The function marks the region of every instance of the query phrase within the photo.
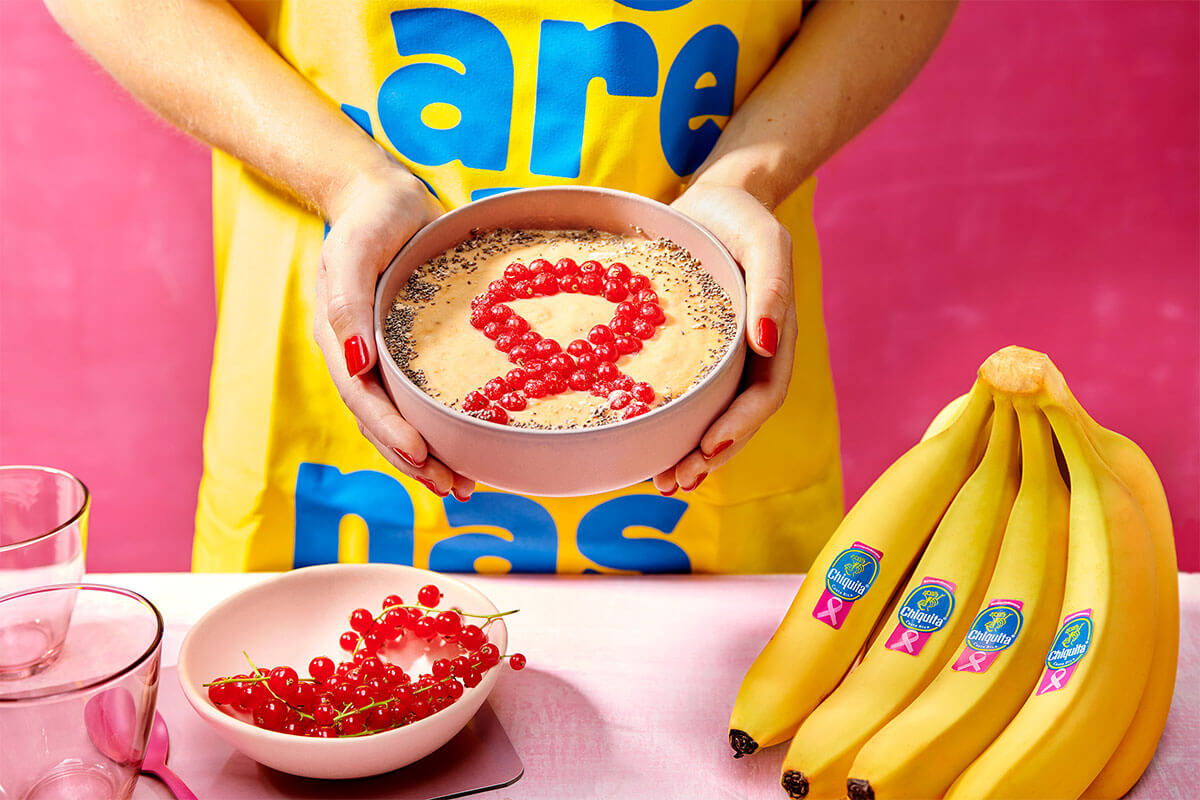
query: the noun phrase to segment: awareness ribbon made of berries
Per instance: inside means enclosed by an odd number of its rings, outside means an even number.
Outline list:
[[[508,411],[525,410],[528,399],[560,394],[569,390],[590,392],[594,396],[608,399],[609,407],[627,419],[647,413],[656,395],[650,384],[635,381],[615,366],[620,357],[641,351],[644,340],[650,339],[667,319],[649,278],[616,261],[606,268],[594,259],[579,264],[567,257],[553,264],[544,259],[532,260],[528,266],[516,261],[505,268],[503,278],[491,282],[471,303],[470,324],[490,339],[517,367],[502,376],[497,376],[464,398],[463,410],[480,419],[502,425],[509,423]],[[531,330],[529,322],[504,302],[561,292],[600,296],[617,305],[610,323],[593,326],[585,339],[574,340],[564,349],[559,342]]]

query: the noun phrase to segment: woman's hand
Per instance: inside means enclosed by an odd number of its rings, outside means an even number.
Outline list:
[[[314,334],[342,400],[357,419],[360,431],[396,468],[423,483],[429,489],[443,498],[451,492],[461,501],[469,498],[475,482],[456,474],[431,456],[421,435],[399,414],[380,382],[376,369],[378,355],[374,337],[373,306],[377,279],[403,245],[425,225],[444,212],[422,183],[404,168],[396,164],[379,172],[358,175],[332,197],[329,209],[332,225],[325,241],[317,279]]]
[[[697,182],[672,205],[704,226],[726,246],[745,273],[748,303],[746,332],[749,348],[741,392],[704,434],[697,448],[672,467],[654,477],[655,488],[667,496],[678,489],[694,490],[707,475],[730,459],[783,403],[791,375],[797,326],[793,291],[791,235],[753,195],[739,187]]]

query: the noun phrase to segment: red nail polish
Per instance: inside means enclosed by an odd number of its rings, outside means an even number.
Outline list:
[[[777,348],[778,332],[776,324],[773,320],[767,317],[764,317],[759,319],[758,328],[758,340],[759,344],[769,355],[774,356]]]
[[[660,490],[660,494],[664,497],[669,497],[673,495],[677,492],[679,487],[677,485],[668,490]]]
[[[419,469],[425,465],[427,459],[422,459],[419,463],[410,455],[399,448],[393,447],[392,449],[397,455],[401,459],[414,468]]]
[[[706,460],[710,460],[725,450],[733,444],[733,440],[725,440],[718,444],[711,453],[707,454],[702,453],[703,458]]]
[[[356,335],[346,340],[344,347],[344,351],[347,369],[351,377],[358,375],[367,365],[369,358],[366,343],[362,336]]]
[[[417,476],[414,478],[423,485],[430,491],[439,497],[444,498],[449,496],[449,492],[440,492],[434,482],[428,479]]]
[[[708,473],[701,473],[697,478],[694,484],[689,487],[681,487],[686,491],[691,492],[698,488],[707,476]]]

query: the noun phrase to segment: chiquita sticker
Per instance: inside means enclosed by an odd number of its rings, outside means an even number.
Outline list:
[[[966,643],[962,652],[951,668],[957,671],[980,673],[986,672],[998,655],[1015,642],[1023,627],[1022,600],[994,599],[976,617],[966,637]]]
[[[889,649],[915,656],[919,654],[931,636],[945,627],[953,612],[955,605],[954,592],[957,586],[953,582],[926,576],[920,585],[910,591],[901,604],[897,613],[899,622],[884,646]]]
[[[859,542],[855,542],[853,546],[839,553],[827,571],[825,579],[825,588],[812,614],[815,618],[835,629],[840,629],[854,602],[865,594],[871,587],[878,574],[882,552]]]
[[[1037,688],[1036,695],[1040,695],[1065,688],[1081,660],[1089,650],[1093,627],[1090,608],[1066,617],[1054,641],[1046,660],[1046,668]]]

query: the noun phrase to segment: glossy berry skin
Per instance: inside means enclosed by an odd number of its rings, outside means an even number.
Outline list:
[[[405,605],[404,604],[402,597],[396,594],[390,594],[383,599],[380,610],[385,611],[392,607]]]
[[[463,403],[463,409],[468,412],[481,410],[489,404],[489,400],[482,392],[476,391],[472,391],[465,396]]]
[[[327,681],[330,675],[334,674],[334,660],[327,656],[318,656],[308,663],[308,674],[312,675],[313,680]]]
[[[504,425],[508,423],[508,414],[504,409],[496,406],[490,406],[476,413],[477,418],[495,424]]]
[[[320,726],[327,726],[332,724],[338,713],[337,709],[333,706],[328,704],[320,704],[313,708],[312,714],[315,723]]]
[[[623,419],[629,419],[648,413],[650,409],[647,405],[640,403],[632,403],[625,411],[623,415]]]
[[[509,392],[500,397],[498,402],[501,407],[509,411],[517,411],[524,410],[527,406],[527,402],[525,396],[519,392]]]
[[[530,262],[529,267],[531,273],[540,274],[544,273],[552,269],[552,264],[548,261],[544,259],[536,259]]]
[[[288,707],[280,700],[271,699],[264,702],[255,707],[252,712],[252,717],[255,725],[261,728],[278,731],[287,720]]]
[[[436,680],[442,680],[451,676],[453,668],[450,660],[442,658],[433,662],[431,669],[431,673]]]
[[[603,269],[602,265],[598,262],[594,260],[589,260],[579,264],[579,273],[582,275],[598,275],[602,273]]]
[[[613,343],[608,342],[596,344],[593,349],[593,353],[600,362],[615,362],[621,355]]]
[[[609,343],[613,341],[614,337],[610,328],[605,325],[596,325],[590,329],[587,338],[593,344]]]
[[[281,666],[271,670],[268,677],[267,684],[270,691],[278,698],[287,698],[291,695],[293,687],[297,684],[298,676],[293,667]]]
[[[612,321],[610,326],[615,336],[614,344],[618,344],[622,337],[630,335],[633,329],[631,317],[617,316]]]
[[[579,391],[586,391],[592,386],[595,380],[594,373],[584,369],[578,369],[570,373],[568,380],[568,386],[572,389]]]
[[[532,379],[525,384],[524,390],[526,395],[531,398],[537,399],[545,396],[548,392],[546,385],[542,380]]]
[[[526,659],[524,655],[520,653],[514,653],[509,658],[510,667],[514,670],[521,671],[526,665]]]
[[[607,361],[601,361],[595,366],[595,370],[598,380],[605,381],[610,381],[615,379],[620,374],[618,368],[613,364]]]
[[[568,293],[578,293],[580,289],[580,277],[577,275],[565,275],[558,278],[558,285],[561,292]]]
[[[496,340],[500,336],[504,329],[499,323],[493,321],[487,323],[482,330],[483,334],[488,338],[492,340]]]
[[[468,624],[463,627],[459,637],[459,641],[467,650],[475,650],[482,646],[486,641],[486,637],[480,627],[472,624]]]
[[[574,260],[568,257],[564,257],[555,263],[553,271],[556,275],[561,276],[577,274],[580,269]]]
[[[372,630],[362,636],[362,650],[369,654],[377,653],[383,645],[385,640],[383,636],[377,631]]]
[[[565,351],[570,355],[577,358],[584,353],[590,354],[592,351],[592,343],[581,339],[577,339],[570,342]]]
[[[461,697],[464,692],[464,688],[463,684],[456,680],[447,681],[446,688],[448,697],[455,700]]]
[[[504,380],[512,390],[518,390],[522,389],[529,378],[527,371],[522,368],[516,368],[511,370],[504,376]]]
[[[631,276],[631,272],[627,265],[621,262],[613,262],[604,273],[609,280],[620,282],[625,282],[629,280]]]
[[[510,352],[512,348],[518,345],[519,340],[516,336],[506,333],[500,335],[495,341],[495,345],[496,349],[502,352]]]
[[[352,631],[347,631],[340,635],[339,644],[342,649],[348,652],[352,652],[357,646],[360,638],[358,634]]]
[[[487,643],[480,647],[478,653],[478,662],[485,668],[493,666],[499,662],[500,658],[500,653],[498,648],[493,643]]]
[[[351,735],[359,733],[365,730],[365,722],[364,715],[360,713],[353,713],[342,718],[338,724],[339,732],[343,735]]]
[[[515,364],[520,364],[536,356],[536,352],[533,346],[525,344],[520,344],[513,347],[509,352],[509,360]]]
[[[369,655],[363,659],[359,666],[359,671],[361,676],[367,679],[375,678],[381,675],[384,667],[383,661],[377,656],[373,655]]]
[[[634,319],[632,323],[633,334],[639,339],[646,340],[654,336],[655,331],[655,327],[643,318]]]
[[[566,391],[567,387],[567,383],[561,373],[555,372],[550,372],[543,380],[545,386],[548,394],[553,395],[560,394]]]
[[[422,587],[418,593],[418,602],[423,606],[427,608],[434,608],[440,603],[442,596],[440,589],[435,584],[429,584]]]
[[[639,307],[639,316],[653,325],[657,325],[662,324],[665,320],[665,315],[661,306],[656,303],[642,303]]]
[[[284,698],[289,704],[306,711],[316,705],[318,697],[318,691],[315,684],[299,682],[293,686],[290,696]]]
[[[560,292],[560,286],[558,280],[553,274],[547,273],[537,275],[532,282],[535,293],[546,296],[551,296]]]
[[[589,295],[598,295],[602,293],[604,287],[602,279],[598,274],[594,274],[583,275],[580,279],[580,292]]]
[[[483,389],[484,395],[489,399],[495,401],[510,390],[503,378],[494,378],[486,383]]]
[[[542,339],[534,345],[534,350],[537,357],[547,359],[560,353],[562,349],[558,342],[552,339]]]
[[[438,634],[444,636],[457,636],[460,632],[462,628],[462,617],[455,611],[450,610],[440,613],[435,619],[435,628]]]
[[[609,396],[609,407],[615,410],[620,410],[629,406],[633,399],[628,392],[621,390],[615,390]]]
[[[638,314],[638,307],[632,302],[622,302],[617,304],[615,312],[615,316],[622,317],[630,319],[635,318]]]
[[[549,369],[555,372],[562,373],[568,373],[573,370],[576,366],[574,359],[570,355],[563,353],[559,353],[548,358],[546,362]]]
[[[309,735],[315,738],[336,738],[338,734],[336,729],[331,726],[323,726],[312,729]]]
[[[627,282],[629,292],[635,295],[650,288],[651,284],[649,279],[642,275],[632,275]]]
[[[624,300],[628,295],[628,289],[624,284],[610,280],[603,283],[603,296],[611,302],[619,302]]]
[[[372,626],[374,619],[374,615],[368,610],[364,608],[358,608],[351,613],[349,621],[351,629],[359,633],[365,633]]]
[[[588,352],[579,354],[576,358],[577,366],[581,369],[590,371],[594,371],[601,362],[594,353]]]
[[[490,320],[499,323],[504,323],[508,318],[512,317],[514,313],[511,307],[503,304],[498,304],[491,307],[489,311]]]
[[[522,335],[530,331],[530,323],[523,317],[515,315],[508,318],[504,323],[504,328],[507,332],[516,336]]]
[[[655,393],[652,387],[645,382],[635,383],[630,391],[634,398],[643,403],[651,403],[655,398]]]

